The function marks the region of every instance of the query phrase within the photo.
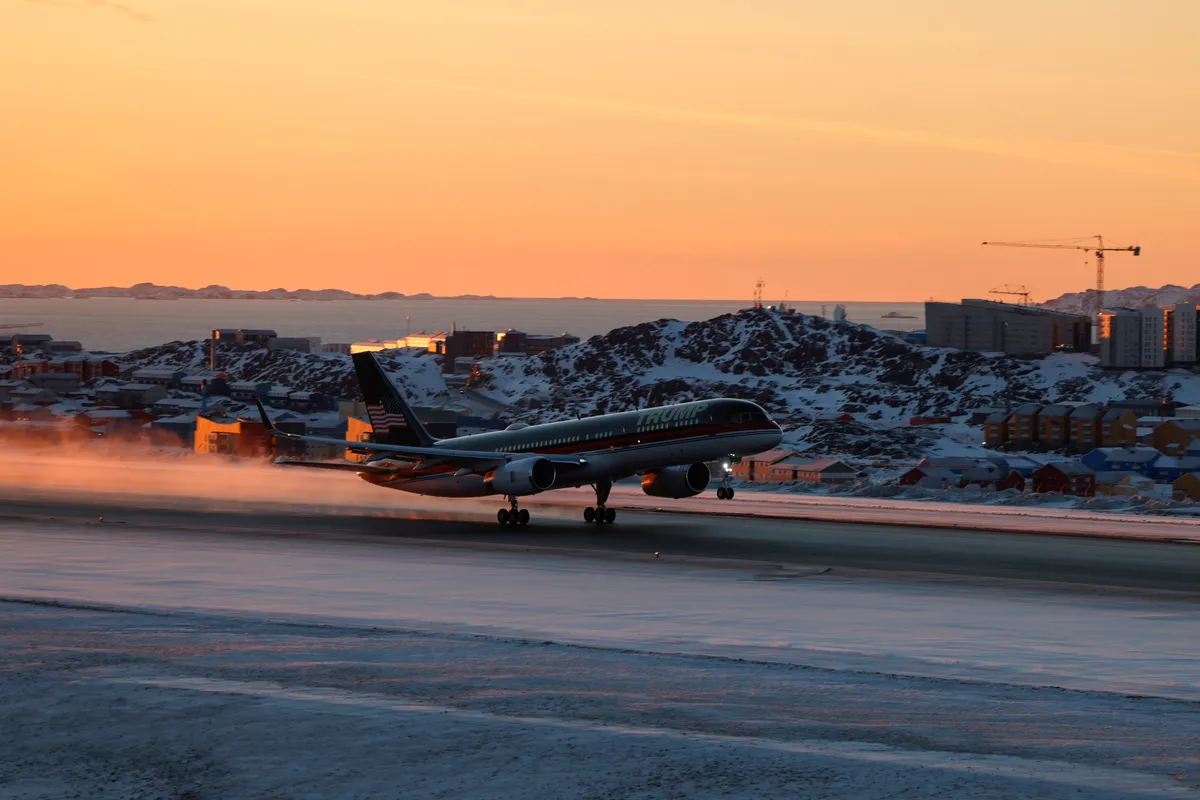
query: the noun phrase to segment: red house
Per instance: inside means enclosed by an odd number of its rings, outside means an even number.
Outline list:
[[[1057,492],[1067,495],[1090,497],[1095,496],[1096,481],[1094,472],[1082,464],[1075,462],[1058,462],[1045,465],[1032,474],[1032,490],[1038,493]]]

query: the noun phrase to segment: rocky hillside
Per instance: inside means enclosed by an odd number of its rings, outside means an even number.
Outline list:
[[[1104,373],[1091,355],[1067,354],[1027,358],[920,347],[870,327],[794,313],[754,310],[693,323],[661,320],[618,329],[573,346],[532,357],[486,360],[475,387],[485,394],[512,407],[511,417],[531,423],[720,396],[741,397],[759,402],[789,428],[787,444],[801,449],[862,459],[907,459],[979,444],[980,430],[963,425],[914,429],[908,423],[914,416],[950,416],[993,404],[1069,400],[1104,402],[1117,399],[1159,397],[1163,373]],[[358,396],[351,362],[347,356],[306,354],[244,346],[222,350],[220,368],[233,380],[262,380],[343,397]],[[379,355],[394,381],[414,403],[457,408],[465,398],[446,387],[435,355],[399,355],[395,351]],[[196,373],[207,366],[204,342],[177,342],[130,353],[123,359],[128,366],[178,367]],[[1167,376],[1167,399],[1200,402],[1200,375],[1173,369]],[[849,413],[853,422],[835,419]]]
[[[752,399],[783,418],[802,424],[848,413],[877,427],[904,425],[914,416],[942,416],[1004,401],[1107,400],[1158,395],[1162,375],[1129,373],[1118,376],[1101,372],[1093,356],[1064,354],[1032,359],[980,354],[916,346],[870,327],[801,314],[762,310],[722,316],[696,323],[663,320],[615,330],[582,343],[536,357],[489,362],[484,375],[486,390],[496,398],[546,417],[609,411],[722,395]],[[1200,379],[1173,375],[1168,390],[1197,396]]]
[[[358,399],[359,391],[350,356],[336,354],[309,354],[280,350],[274,351],[251,345],[223,345],[219,354],[218,371],[227,375],[230,381],[267,381],[302,391],[313,391],[339,398]],[[449,396],[438,361],[429,354],[405,355],[393,351],[379,354],[379,360],[397,385],[415,405],[445,405]],[[207,371],[209,361],[206,341],[175,342],[131,352],[121,358],[122,366],[134,369],[150,367],[183,369],[191,374]]]
[[[1118,290],[1105,291],[1105,305],[1109,307],[1118,306],[1134,308],[1163,307],[1181,303],[1191,303],[1200,304],[1200,283],[1190,288],[1171,284],[1156,288],[1139,286]],[[1069,293],[1041,304],[1043,308],[1070,313],[1090,313],[1095,307],[1095,289],[1090,289],[1084,292]]]

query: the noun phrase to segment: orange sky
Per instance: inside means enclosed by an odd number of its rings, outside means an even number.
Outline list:
[[[913,300],[978,296],[999,283],[1027,283],[1039,300],[1092,284],[1083,254],[979,247],[983,239],[1035,239],[1099,234],[1146,248],[1140,259],[1118,254],[1109,260],[1109,286],[1195,282],[1200,213],[1200,3],[1192,0],[1015,0],[1002,4],[938,0],[608,0],[602,4],[549,0],[0,0],[0,283],[127,284],[143,280],[181,284],[543,296],[731,298],[749,296],[760,274],[770,296],[794,299]]]

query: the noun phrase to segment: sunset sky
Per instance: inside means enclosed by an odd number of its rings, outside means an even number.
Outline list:
[[[1146,249],[1141,257],[1112,256],[1108,286],[1200,282],[1200,3],[1195,0],[828,0],[612,0],[590,3],[542,0],[0,0],[0,283],[128,284],[140,281],[179,284],[541,296],[747,298],[761,275],[771,298],[866,300],[957,299],[1006,283],[1028,284],[1038,300],[1091,286],[1095,275],[1084,254],[980,247],[980,241],[1101,235]]]

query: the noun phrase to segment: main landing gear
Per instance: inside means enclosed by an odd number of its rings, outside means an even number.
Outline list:
[[[735,492],[731,485],[731,464],[727,462],[722,464],[722,478],[716,492],[717,498],[721,500],[733,500]]]
[[[514,525],[527,526],[530,520],[530,512],[526,509],[519,509],[517,499],[515,495],[511,495],[506,498],[510,501],[511,509],[500,509],[497,513],[497,519],[500,525]]]
[[[610,524],[615,522],[616,514],[615,509],[606,507],[612,485],[611,481],[602,481],[594,485],[597,501],[596,507],[585,507],[583,514],[585,521],[589,523]]]

